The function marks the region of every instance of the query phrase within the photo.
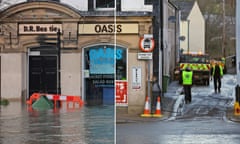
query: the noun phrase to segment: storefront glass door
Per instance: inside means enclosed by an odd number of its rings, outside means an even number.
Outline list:
[[[91,47],[85,48],[84,53],[84,94],[86,101],[88,105],[105,105],[105,104],[109,105],[109,104],[113,105],[115,101],[114,90],[115,81],[116,77],[116,72],[118,73],[118,78],[122,77],[120,78],[126,79],[126,72],[122,72],[125,66],[127,65],[123,66],[121,66],[120,70],[116,71],[116,62],[117,64],[116,59],[121,58],[123,53],[120,51],[122,51],[120,47],[115,47],[112,45],[97,45]],[[119,75],[120,73],[122,76]]]

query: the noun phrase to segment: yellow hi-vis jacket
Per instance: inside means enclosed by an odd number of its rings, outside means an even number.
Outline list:
[[[191,71],[185,71],[185,69],[182,73],[183,86],[184,85],[192,85],[192,80],[193,72]]]
[[[220,72],[220,76],[223,76],[223,69],[221,65],[219,65]],[[213,69],[212,76],[216,75],[215,74],[215,66],[213,66]]]

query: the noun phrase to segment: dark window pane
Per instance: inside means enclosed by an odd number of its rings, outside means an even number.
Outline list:
[[[126,54],[126,50],[125,48],[117,47],[116,52],[116,80],[126,80],[127,78],[127,66],[126,68],[127,64]]]
[[[116,5],[117,11],[121,11],[121,0],[116,0]]]
[[[151,5],[153,2],[153,0],[144,0],[144,4],[147,5]]]
[[[88,10],[90,11],[94,10],[94,1],[92,0],[88,0]]]
[[[115,6],[114,2],[116,1],[112,0],[96,0],[96,8],[114,8],[114,4]]]

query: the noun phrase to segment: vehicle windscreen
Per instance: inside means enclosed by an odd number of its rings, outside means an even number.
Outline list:
[[[209,59],[208,56],[202,55],[181,55],[180,58],[180,63],[209,63]]]

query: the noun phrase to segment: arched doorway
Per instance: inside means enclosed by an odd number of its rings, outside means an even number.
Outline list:
[[[97,45],[91,46],[84,48],[84,49],[83,55],[84,53],[83,72],[84,70],[83,79],[84,77],[83,84],[84,87],[83,94],[88,105],[102,105],[100,104],[114,105],[115,99],[115,92],[114,87],[116,78],[117,79],[126,79],[126,49],[122,47],[109,44],[101,44]],[[125,59],[124,61],[121,59]]]

